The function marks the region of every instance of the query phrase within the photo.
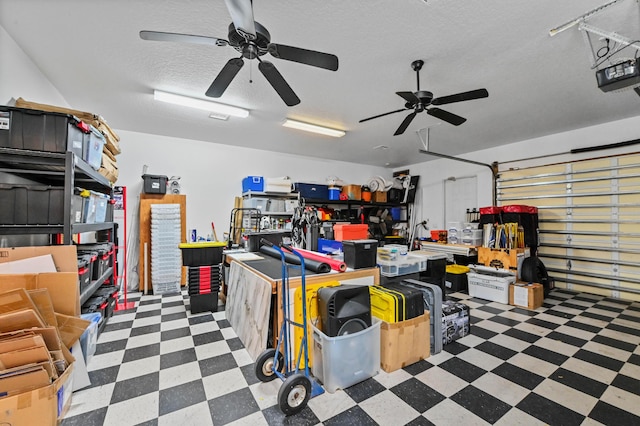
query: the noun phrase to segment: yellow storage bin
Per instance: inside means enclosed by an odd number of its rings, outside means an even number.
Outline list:
[[[446,272],[445,285],[446,289],[456,292],[457,291],[468,291],[468,283],[467,274],[470,270],[470,268],[466,266],[462,265],[457,265],[446,265]]]

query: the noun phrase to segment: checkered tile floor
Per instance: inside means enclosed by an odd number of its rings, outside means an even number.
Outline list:
[[[256,379],[251,359],[225,318],[225,311],[190,315],[187,295],[132,296],[137,309],[115,313],[98,339],[97,351],[88,366],[92,387],[74,393],[71,406],[62,425],[252,425],[449,425],[517,424],[588,425],[640,425],[640,304],[556,289],[545,301],[544,307],[531,311],[473,298],[461,293],[450,295],[471,306],[472,334],[446,346],[444,351],[418,363],[389,374],[382,371],[375,377],[342,391],[313,398],[301,413],[286,419],[277,407],[277,394],[281,381],[262,383]]]

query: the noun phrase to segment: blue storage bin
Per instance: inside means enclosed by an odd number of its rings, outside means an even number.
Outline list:
[[[264,192],[264,178],[261,176],[246,176],[242,181],[242,192],[254,191],[255,192]]]
[[[328,188],[328,199],[331,200],[339,200],[341,191],[340,188]]]
[[[322,253],[329,254],[341,254],[343,251],[343,245],[341,241],[329,240],[331,239],[318,238],[318,251]]]
[[[305,183],[294,183],[294,191],[299,192],[300,196],[304,198],[322,200],[329,200],[329,189],[328,185]]]
[[[94,199],[95,207],[95,223],[104,223],[106,219],[107,210],[109,202],[109,196],[105,194],[94,192],[92,190],[92,196],[96,198]]]
[[[91,323],[80,337],[80,344],[83,352],[83,356],[86,364],[96,352],[97,339],[98,335],[98,326],[102,319],[102,315],[98,312],[81,314],[81,318],[85,320],[91,321]]]

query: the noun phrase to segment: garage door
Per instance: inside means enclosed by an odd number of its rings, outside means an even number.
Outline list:
[[[612,297],[639,300],[640,296],[640,154],[625,155],[511,170],[501,170],[496,185],[498,205],[521,204],[537,206],[539,210],[539,255],[558,287],[594,293]]]

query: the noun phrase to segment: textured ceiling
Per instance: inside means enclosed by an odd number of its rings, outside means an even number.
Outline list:
[[[430,150],[454,155],[638,115],[640,99],[631,89],[620,93],[602,93],[597,87],[585,34],[575,27],[550,38],[549,30],[604,4],[606,0],[365,0],[287,0],[254,2],[254,18],[269,30],[272,42],[337,54],[340,70],[334,72],[269,57],[302,101],[298,106],[287,107],[257,69],[257,61],[248,61],[219,101],[252,110],[248,119],[211,120],[206,112],[154,102],[152,92],[156,89],[204,98],[204,93],[224,64],[238,53],[231,48],[144,41],[138,37],[140,29],[195,34],[227,39],[230,16],[223,0],[0,0],[0,23],[74,108],[102,114],[113,128],[390,167],[415,163],[432,158],[417,153],[421,145],[416,131],[430,127]],[[486,87],[490,97],[441,107],[469,119],[458,128],[423,113],[418,115],[403,136],[392,136],[407,113],[399,113],[363,123],[358,120],[404,107],[404,102],[395,91],[416,91],[416,77],[409,64],[418,58],[426,61],[420,76],[421,89],[432,91],[436,97]],[[589,24],[640,40],[640,9],[636,0],[624,0],[588,20]],[[286,117],[346,130],[347,135],[339,140],[280,127]],[[635,57],[636,51],[629,47],[616,56]],[[596,49],[606,44],[597,37],[592,37]],[[383,144],[389,149],[372,149]]]

